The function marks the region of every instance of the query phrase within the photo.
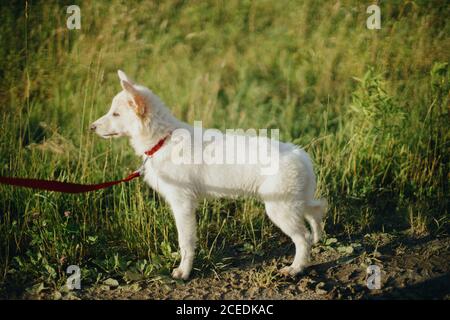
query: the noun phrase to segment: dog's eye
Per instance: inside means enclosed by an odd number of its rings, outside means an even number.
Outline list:
[[[115,112],[112,114],[115,118],[116,117],[120,116],[120,114]]]

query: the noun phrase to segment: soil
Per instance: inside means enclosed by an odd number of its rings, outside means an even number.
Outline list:
[[[277,270],[291,261],[294,248],[286,242],[286,249],[280,254],[280,249],[269,252],[262,257],[247,257],[236,259],[234,264],[222,270],[204,275],[194,271],[191,280],[184,282],[164,278],[114,287],[103,285],[92,287],[79,293],[76,297],[83,299],[284,299],[450,299],[450,236],[434,238],[428,237],[417,238],[406,236],[394,236],[387,234],[370,234],[354,242],[338,241],[334,239],[327,239],[325,243],[312,248],[312,265],[296,278],[286,278],[278,274]],[[367,286],[367,265],[378,265],[381,270],[381,288],[369,290]]]
[[[232,263],[225,268],[207,273],[194,271],[189,281],[175,281],[166,276],[150,280],[125,284],[99,285],[56,297],[64,299],[247,299],[424,299],[450,299],[450,236],[432,237],[428,236],[419,238],[405,235],[394,235],[381,233],[367,235],[357,240],[348,241],[331,238],[314,247],[312,251],[312,265],[295,278],[282,277],[277,271],[292,260],[294,249],[287,239],[278,248],[266,253],[261,257],[249,255],[236,254]],[[369,289],[367,285],[367,269],[368,265],[378,265],[381,270],[381,289]],[[30,298],[55,298],[48,295]]]

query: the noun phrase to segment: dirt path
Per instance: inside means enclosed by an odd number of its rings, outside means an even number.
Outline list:
[[[386,234],[370,234],[357,241],[349,242],[330,239],[313,249],[313,265],[302,275],[294,279],[280,277],[276,271],[292,259],[293,248],[287,243],[281,246],[287,249],[269,252],[263,257],[257,259],[246,257],[239,259],[223,270],[205,275],[195,272],[192,279],[186,282],[174,281],[168,278],[161,278],[150,281],[125,285],[116,287],[103,285],[87,289],[76,295],[82,299],[350,299],[385,298],[408,299],[420,298],[441,299],[450,299],[450,237],[430,238],[413,238],[406,236],[393,236]],[[366,283],[367,279],[366,270],[368,265],[378,265],[381,269],[381,290],[369,290]]]

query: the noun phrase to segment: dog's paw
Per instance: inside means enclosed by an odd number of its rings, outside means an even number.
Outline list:
[[[187,280],[189,277],[189,272],[186,272],[180,268],[175,268],[172,272],[172,276],[174,279]]]
[[[279,270],[279,272],[282,276],[289,277],[294,277],[298,274],[302,272],[304,268],[300,267],[298,268],[290,266],[286,266]]]

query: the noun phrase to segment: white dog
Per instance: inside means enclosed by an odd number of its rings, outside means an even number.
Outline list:
[[[233,197],[245,195],[257,196],[264,202],[266,211],[270,219],[294,242],[296,251],[293,263],[281,270],[281,274],[294,276],[308,266],[311,242],[316,243],[321,238],[322,221],[326,207],[326,200],[314,200],[316,180],[311,161],[306,152],[292,144],[279,142],[263,137],[252,137],[253,141],[261,142],[278,147],[271,149],[273,158],[278,159],[278,170],[269,174],[263,174],[261,163],[226,163],[186,162],[174,161],[174,155],[202,152],[212,146],[229,153],[228,144],[234,135],[218,133],[214,141],[204,141],[199,144],[192,144],[192,139],[185,139],[186,133],[194,137],[194,127],[174,118],[161,100],[148,88],[135,84],[120,69],[118,73],[123,90],[114,97],[109,112],[91,125],[91,130],[104,138],[113,137],[128,136],[137,155],[142,156],[144,160],[144,179],[150,186],[164,197],[173,211],[178,232],[178,238],[181,254],[181,261],[179,267],[173,270],[172,277],[179,279],[188,279],[192,268],[196,243],[196,224],[195,211],[200,200],[209,197]],[[258,152],[254,145],[248,149],[243,143],[238,141],[236,146],[238,151],[245,150],[251,155]],[[156,146],[157,151],[150,159],[145,153]],[[309,223],[312,235],[304,224],[305,220]]]

